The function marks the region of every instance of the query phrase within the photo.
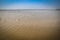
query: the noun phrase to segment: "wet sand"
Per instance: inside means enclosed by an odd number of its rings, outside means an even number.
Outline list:
[[[58,24],[58,11],[51,10],[53,11],[49,10],[18,10],[20,11],[15,10],[13,11],[0,11],[0,36],[1,34],[0,39],[5,40],[52,40],[56,38],[57,37],[57,33],[59,32],[57,32]]]

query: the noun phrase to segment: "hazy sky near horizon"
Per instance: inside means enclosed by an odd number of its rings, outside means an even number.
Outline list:
[[[60,1],[58,0],[0,0],[0,9],[53,9],[60,8],[59,3]]]

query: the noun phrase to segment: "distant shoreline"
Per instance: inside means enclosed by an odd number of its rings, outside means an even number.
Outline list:
[[[50,10],[55,11],[60,11],[60,9],[0,9],[0,11],[21,11],[19,10],[24,11],[28,11],[39,10],[45,10],[48,11],[46,10],[52,11]]]

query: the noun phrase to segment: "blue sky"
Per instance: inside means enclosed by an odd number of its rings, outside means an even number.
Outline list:
[[[0,9],[53,9],[60,8],[59,5],[60,0],[59,2],[59,0],[0,0]]]

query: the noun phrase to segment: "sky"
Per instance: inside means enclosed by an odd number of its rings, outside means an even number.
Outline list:
[[[0,0],[0,9],[60,9],[60,5],[59,4],[60,0]]]

